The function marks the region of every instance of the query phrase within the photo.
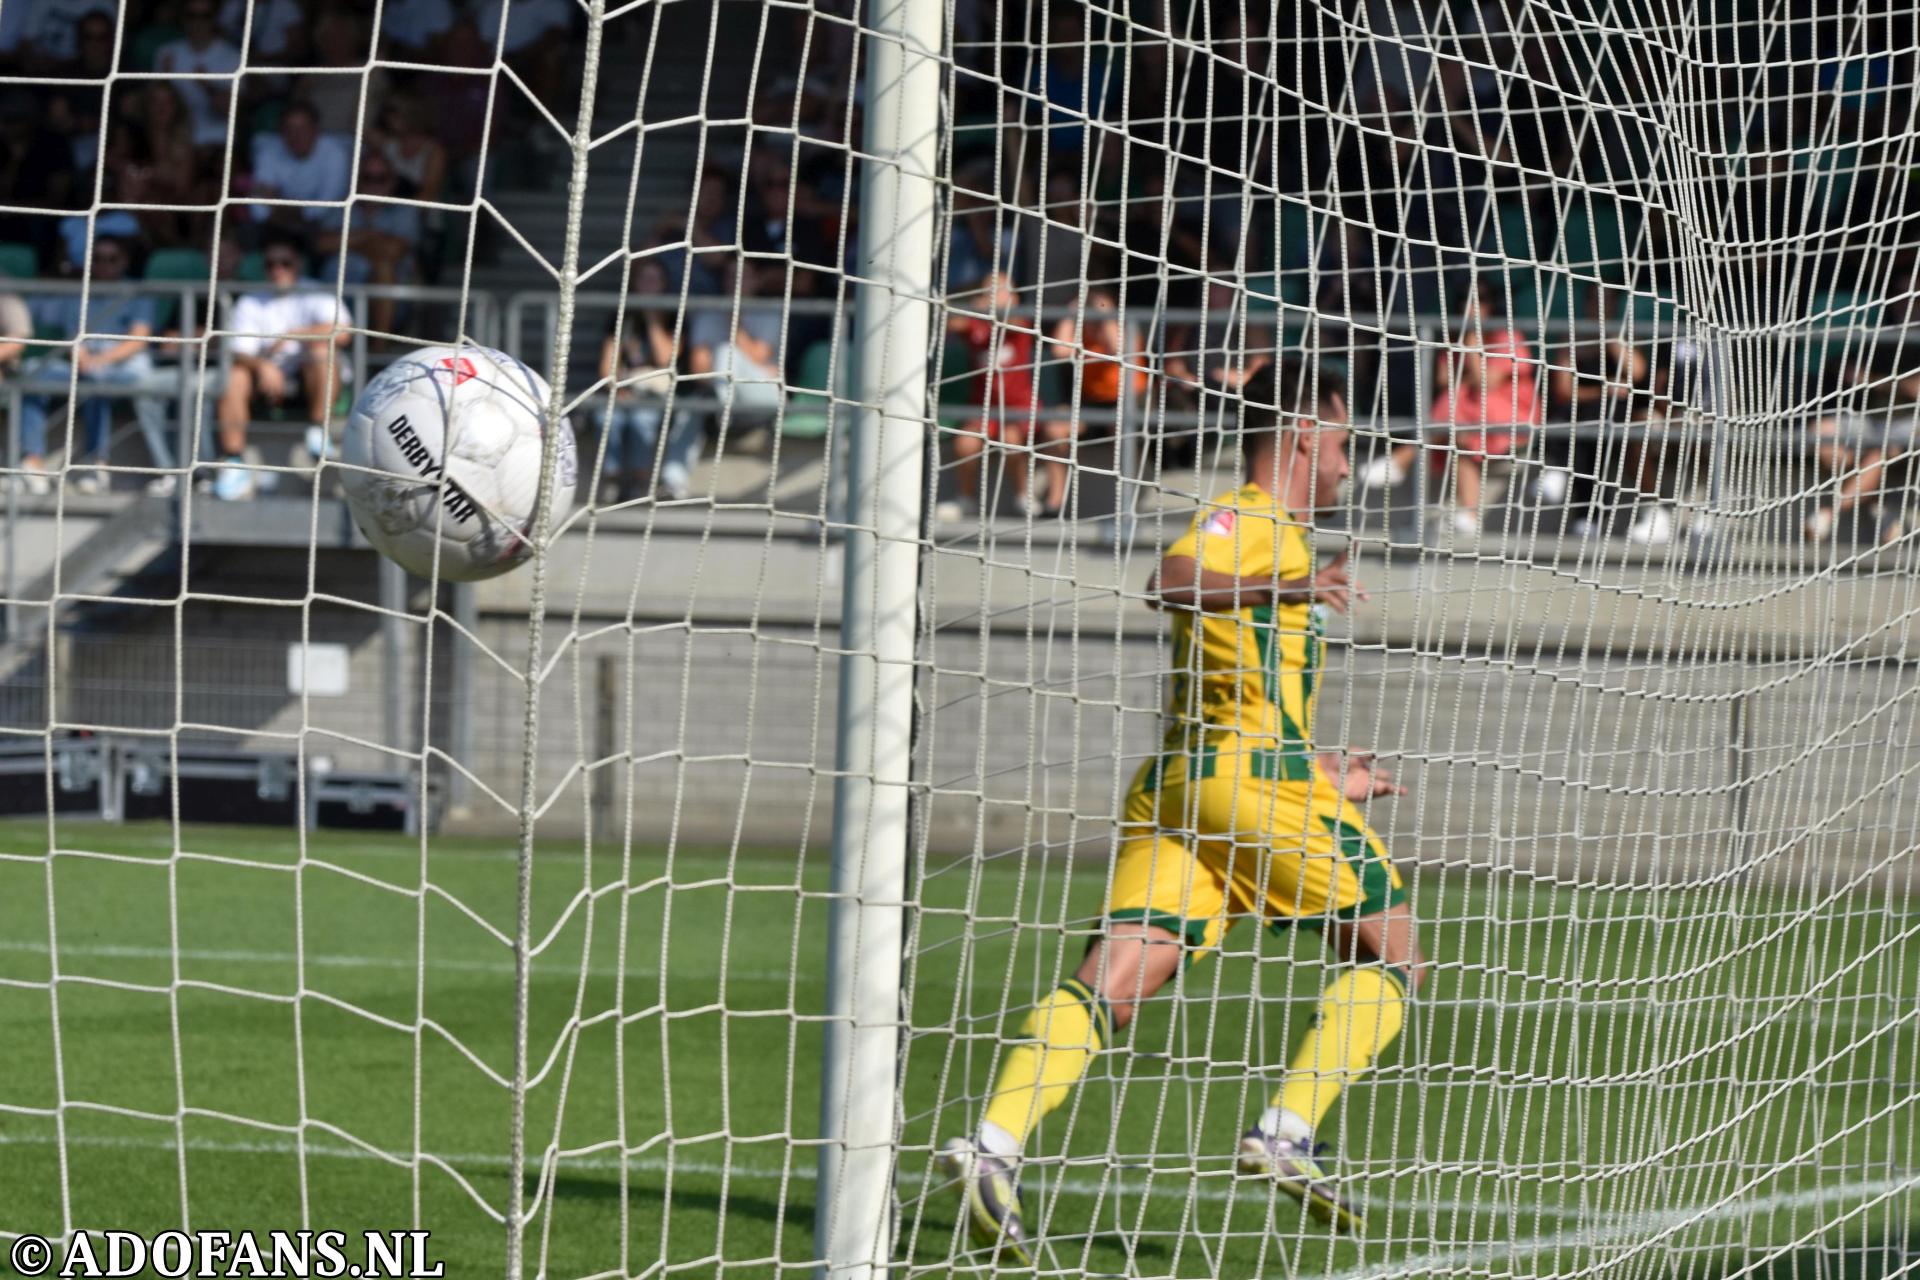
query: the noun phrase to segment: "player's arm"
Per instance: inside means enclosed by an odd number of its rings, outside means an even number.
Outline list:
[[[1344,614],[1354,599],[1365,600],[1368,596],[1348,579],[1344,552],[1329,565],[1309,577],[1275,579],[1266,575],[1246,577],[1204,565],[1191,555],[1170,553],[1161,560],[1147,586],[1148,603],[1154,608],[1209,612],[1231,612],[1254,606],[1323,603]]]

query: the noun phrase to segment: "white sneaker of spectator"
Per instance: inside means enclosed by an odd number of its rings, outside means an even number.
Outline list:
[[[1360,469],[1359,481],[1362,488],[1369,491],[1397,486],[1406,479],[1406,469],[1395,465],[1392,455],[1385,455],[1371,460]]]
[[[328,456],[329,444],[325,427],[320,424],[311,424],[306,430],[304,443],[309,456],[316,464]]]
[[[1455,512],[1452,517],[1452,524],[1455,531],[1464,536],[1474,536],[1480,531],[1480,521],[1476,514],[1470,511],[1460,510]]]
[[[51,491],[51,483],[43,469],[38,464],[22,463],[23,473],[15,478],[15,484],[29,496],[47,496]]]
[[[1832,534],[1836,521],[1835,511],[1831,507],[1822,506],[1814,510],[1808,517],[1805,523],[1805,534],[1808,541],[1815,543],[1825,542]]]
[[[977,499],[963,496],[958,498],[943,500],[937,504],[935,514],[937,522],[950,524],[977,518],[980,509]]]
[[[1655,505],[1638,518],[1629,529],[1627,536],[1630,543],[1645,546],[1663,546],[1671,540],[1673,532],[1673,516],[1664,505]]]
[[[253,473],[236,456],[225,460],[216,473],[213,488],[213,496],[222,501],[240,501],[249,499],[253,496],[255,488]]]
[[[145,492],[150,496],[162,498],[170,498],[176,494],[178,486],[178,478],[172,474],[164,474],[155,477],[149,481],[145,487]]]
[[[1535,487],[1536,498],[1545,504],[1556,505],[1564,500],[1570,488],[1571,477],[1570,472],[1563,468],[1551,467],[1542,471],[1538,477]]]
[[[90,496],[99,494],[107,488],[104,477],[98,468],[74,468],[71,474],[71,486],[74,494]]]

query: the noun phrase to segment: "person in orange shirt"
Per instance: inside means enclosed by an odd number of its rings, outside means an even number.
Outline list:
[[[1138,330],[1125,325],[1113,292],[1098,287],[1087,290],[1083,311],[1057,319],[1050,331],[1049,355],[1068,366],[1067,393],[1057,411],[1037,425],[1045,488],[1041,514],[1051,516],[1060,515],[1066,506],[1069,465],[1074,451],[1073,440],[1088,431],[1111,430],[1122,407],[1123,394],[1140,395],[1147,385],[1145,345]],[[1081,415],[1083,410],[1099,410],[1098,420],[1088,421]]]
[[[1435,369],[1436,396],[1429,413],[1429,422],[1446,429],[1452,448],[1455,477],[1455,528],[1469,534],[1479,531],[1485,469],[1490,461],[1510,457],[1525,446],[1540,416],[1539,366],[1524,335],[1509,322],[1494,284],[1482,278],[1469,288]],[[1396,447],[1385,462],[1362,472],[1362,484],[1369,489],[1397,483],[1403,477],[1419,445],[1408,443]]]

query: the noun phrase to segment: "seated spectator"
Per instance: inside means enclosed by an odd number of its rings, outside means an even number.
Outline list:
[[[6,381],[18,375],[28,343],[33,336],[33,322],[30,310],[24,300],[16,293],[0,291],[0,389],[4,389]],[[9,476],[6,483],[10,485],[30,485],[34,478]]]
[[[1168,389],[1167,402],[1170,409],[1198,416],[1198,426],[1164,428],[1168,437],[1165,458],[1183,460],[1197,455],[1205,426],[1216,423],[1230,429],[1218,415],[1230,414],[1239,388],[1272,362],[1276,345],[1272,324],[1253,322],[1244,288],[1230,275],[1210,274],[1205,281],[1205,320],[1170,326],[1165,365]]]
[[[1525,336],[1507,323],[1498,287],[1484,278],[1469,287],[1463,297],[1447,349],[1440,354],[1434,376],[1437,394],[1429,413],[1429,423],[1444,425],[1450,443],[1455,485],[1454,527],[1463,534],[1477,533],[1480,527],[1484,476],[1488,462],[1511,457],[1526,444],[1538,419],[1538,370]],[[1404,476],[1420,446],[1403,443],[1368,468],[1361,482],[1367,487],[1397,484]],[[1436,452],[1434,462],[1443,466],[1449,455]]]
[[[106,461],[114,404],[109,397],[88,394],[88,384],[135,386],[148,382],[153,372],[147,341],[155,331],[155,303],[151,297],[120,294],[112,287],[127,279],[132,263],[131,245],[120,238],[99,236],[93,248],[91,284],[101,287],[87,297],[70,293],[42,299],[35,308],[39,327],[63,341],[73,342],[66,355],[45,357],[31,368],[33,379],[56,382],[76,377],[75,408],[85,430],[82,448],[68,448],[75,492],[95,494],[106,486],[98,466]],[[49,490],[46,466],[50,398],[43,393],[22,398],[20,424],[22,460],[27,491],[41,495]],[[157,467],[173,466],[172,452],[165,438],[165,399],[161,396],[141,396],[134,400],[135,413]]]
[[[1823,475],[1836,478],[1832,499],[1817,505],[1805,522],[1806,539],[1819,544],[1833,537],[1837,526],[1852,512],[1877,518],[1878,540],[1883,546],[1899,541],[1904,533],[1903,514],[1887,515],[1879,511],[1887,469],[1913,449],[1920,426],[1920,372],[1902,360],[1904,368],[1884,377],[1877,374],[1869,357],[1863,354],[1850,361],[1847,367],[1853,402],[1821,415],[1813,424],[1817,460]]]
[[[941,503],[940,518],[949,522],[979,513],[983,505],[980,473],[983,454],[993,445],[1020,458],[1007,468],[1007,480],[1021,514],[1032,515],[1035,510],[1029,484],[1030,455],[1025,451],[1032,428],[1040,413],[1036,372],[1036,334],[1029,322],[1012,318],[1016,295],[1012,279],[1005,272],[991,272],[963,305],[954,307],[948,319],[948,331],[964,348],[969,367],[963,377],[969,389],[968,402],[979,407],[977,419],[952,431],[959,493],[958,502]]]
[[[1142,394],[1147,384],[1145,343],[1137,326],[1124,328],[1116,297],[1108,289],[1095,287],[1086,293],[1083,316],[1066,316],[1054,323],[1051,332],[1050,355],[1069,365],[1068,391],[1053,405],[1051,414],[1039,423],[1040,454],[1047,481],[1041,512],[1049,516],[1061,515],[1066,505],[1069,457],[1075,437],[1112,434],[1112,421],[1086,422],[1084,415],[1089,410],[1105,415],[1118,415],[1127,396]],[[1135,368],[1129,378],[1122,362]]]
[[[251,10],[251,49],[248,65],[297,66],[307,62],[309,25],[301,0],[222,0],[220,18],[221,28],[237,37],[247,26],[248,11]]]
[[[42,100],[29,89],[14,89],[0,99],[0,193],[0,204],[28,210],[66,211],[87,207],[91,192],[80,192],[70,146],[43,126]],[[43,212],[0,212],[0,240],[32,245],[43,266],[54,260],[57,240],[56,220]]]
[[[190,73],[196,77],[210,75],[227,79],[182,78],[173,82],[191,115],[194,145],[211,150],[224,147],[227,137],[229,102],[241,61],[240,51],[219,25],[217,0],[188,0],[181,13],[186,34],[156,51],[154,70],[163,73]]]
[[[350,204],[350,216],[337,228],[318,232],[314,242],[316,252],[327,256],[321,268],[321,279],[328,283],[343,279],[345,283],[390,286],[414,281],[418,275],[417,258],[422,232],[421,210],[411,204],[390,202],[398,193],[397,176],[382,151],[372,150],[362,161],[356,198]],[[393,334],[397,300],[391,297],[372,298],[368,306],[370,326],[382,334]]]
[[[81,20],[91,13],[105,14],[112,21],[117,15],[117,0],[13,0],[0,9],[0,53],[24,74],[56,77],[69,73],[80,56],[78,37]]]
[[[325,421],[341,385],[343,356],[338,353],[349,341],[351,317],[329,287],[304,278],[304,253],[297,239],[283,233],[271,234],[263,252],[268,288],[241,296],[232,308],[227,343],[232,367],[217,406],[218,445],[224,464],[215,480],[214,495],[224,501],[252,497],[254,476],[242,464],[248,429],[256,404],[270,409],[290,404],[303,406],[310,424],[307,435],[308,451],[318,458],[326,453]]]
[[[440,52],[448,34],[455,25],[457,14],[450,0],[385,0],[380,9],[380,56],[389,59],[431,64],[440,62]]]
[[[570,38],[577,9],[569,0],[513,0],[509,9],[505,0],[482,0],[473,11],[478,31],[488,48],[499,48],[502,56],[528,84],[540,100],[551,108],[558,103],[566,84],[566,66],[572,43]],[[559,139],[543,126],[535,135],[557,144]],[[507,7],[504,39],[501,34],[501,13]]]
[[[369,104],[385,101],[390,75],[380,66],[369,67],[369,35],[366,21],[360,15],[344,9],[329,9],[316,22],[313,32],[317,64],[324,69],[299,76],[294,85],[294,97],[314,108],[321,133],[348,141],[360,130],[363,97]],[[367,111],[368,124],[378,117],[370,104]]]
[[[446,197],[447,157],[446,149],[428,128],[419,99],[410,93],[396,92],[388,97],[379,118],[379,149],[400,180],[400,194],[423,201],[438,202]]]
[[[260,134],[254,141],[251,193],[256,197],[315,202],[345,202],[352,177],[351,152],[345,141],[320,133],[318,115],[311,106],[297,101],[288,106],[282,116],[279,134]],[[281,227],[311,231],[339,226],[342,209],[325,204],[253,206],[254,217]]]
[[[738,321],[733,320],[728,307],[712,307],[692,313],[688,322],[689,373],[713,379],[711,387],[720,400],[722,419],[772,419],[784,402],[784,359],[781,347],[784,320],[781,306],[770,294],[777,267],[749,258],[726,259],[725,276],[738,278]]]
[[[114,73],[115,23],[108,13],[96,11],[81,16],[77,30],[78,59],[70,75],[82,83],[65,83],[50,87],[45,128],[71,142],[73,169],[83,173],[95,167],[99,143],[99,127],[107,93],[107,83]]]
[[[1548,379],[1547,420],[1570,427],[1568,434],[1547,445],[1548,468],[1541,475],[1538,488],[1543,501],[1566,501],[1571,514],[1567,530],[1580,537],[1594,531],[1615,505],[1606,490],[1617,490],[1630,453],[1634,455],[1636,474],[1643,468],[1647,452],[1641,439],[1654,408],[1652,361],[1646,348],[1629,341],[1624,328],[1625,300],[1613,287],[1589,286],[1583,290],[1579,326],[1555,354]],[[1648,520],[1647,533],[1653,533],[1655,522]]]
[[[106,158],[108,199],[140,207],[135,215],[142,236],[150,246],[171,246],[189,242],[189,216],[176,206],[191,203],[207,203],[211,194],[200,181],[193,128],[183,99],[173,81],[147,80],[134,92],[128,109],[120,112],[108,137]]]
[[[606,474],[617,479],[617,501],[626,502],[652,493],[660,431],[676,379],[676,313],[671,303],[662,303],[671,289],[664,268],[649,257],[635,262],[630,273],[629,306],[623,319],[617,314],[601,347],[599,377],[613,380],[605,455]],[[698,419],[688,410],[676,408],[658,471],[662,488],[671,498],[685,498],[691,490],[691,470],[698,460],[701,437]]]

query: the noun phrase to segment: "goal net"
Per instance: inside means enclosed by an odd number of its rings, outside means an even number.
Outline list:
[[[422,1229],[450,1275],[1082,1275],[1898,1275],[1914,1267],[1916,1014],[1913,453],[1920,412],[1912,24],[1876,15],[1376,0],[1346,5],[1013,0],[404,5],[310,16],[283,3],[15,5],[0,10],[8,162],[27,195],[0,203],[0,300],[27,303],[26,351],[5,369],[5,630],[0,652],[0,1141],[0,1237],[68,1242],[105,1231]],[[533,563],[478,585],[413,579],[369,550],[340,499],[338,433],[358,386],[422,346],[500,348],[548,374],[583,474],[529,525]],[[1317,1036],[1338,1103],[1312,1120],[1312,1178],[1250,1170]],[[1162,984],[1110,985],[1121,927],[1181,950]],[[982,1234],[982,1153],[1018,1182],[1018,1233]],[[1410,911],[1424,963],[1354,924]],[[1211,604],[1173,588],[1232,545]],[[1355,591],[1295,597],[1296,579],[1343,565]],[[239,305],[298,296],[317,308],[298,326]],[[1394,1020],[1338,1000],[1367,974]],[[1217,751],[1253,715],[1279,726],[1245,750]]]

